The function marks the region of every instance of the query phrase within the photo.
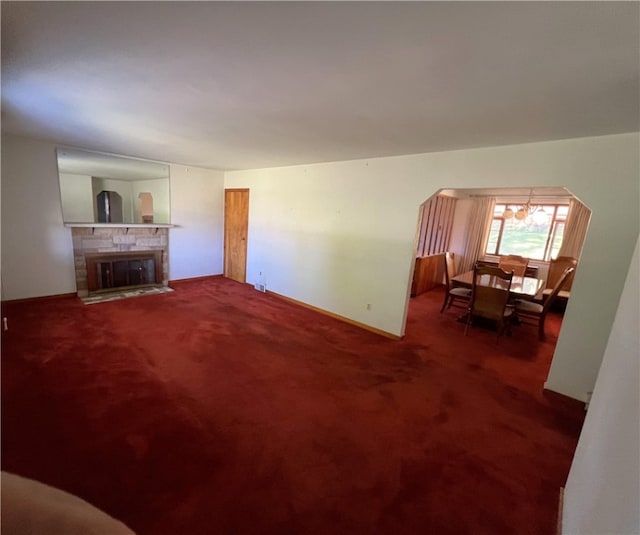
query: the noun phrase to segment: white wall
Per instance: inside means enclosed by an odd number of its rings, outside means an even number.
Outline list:
[[[94,204],[92,188],[92,181],[90,175],[80,175],[76,174],[60,173],[59,177],[62,203],[63,217],[65,221],[72,222],[85,222],[94,221],[93,204]]]
[[[225,187],[250,187],[250,209],[247,281],[254,282],[263,271],[268,289],[397,335],[403,333],[419,204],[442,188],[566,186],[594,211],[548,382],[546,387],[581,400],[593,388],[638,233],[639,224],[638,133],[447,152],[225,173]]]
[[[172,221],[178,227],[170,230],[170,276],[172,280],[219,274],[223,273],[223,233],[224,221],[223,217],[224,175],[221,171],[175,165],[170,165],[171,183],[171,199]]]
[[[63,226],[55,144],[4,134],[2,138],[1,259],[2,299],[9,300],[76,292],[71,230]],[[172,223],[179,226],[169,230],[170,276],[173,280],[222,273],[223,237],[223,172],[190,167],[187,174],[184,167],[171,165],[171,185]]]
[[[435,191],[420,196],[412,206],[399,215],[396,211],[403,194],[396,172],[389,168],[389,180],[372,180],[365,161],[225,173],[225,187],[250,187],[247,275],[247,283],[257,282],[262,272],[268,289],[393,333],[404,310],[404,298],[410,266],[415,257],[414,249],[419,205]],[[397,222],[399,217],[404,224],[403,237],[398,239]]]
[[[639,393],[640,359],[638,327],[640,323],[639,303],[640,299],[639,246],[636,241],[636,249],[599,374],[565,489],[563,520],[563,533],[569,535],[640,534],[640,429],[639,420],[640,400]]]
[[[1,268],[3,299],[15,299],[76,292],[73,253],[70,229],[65,228],[63,224],[57,166],[56,148],[54,144],[2,135],[2,157]]]
[[[170,187],[168,179],[162,178],[163,179],[142,180],[132,181],[131,184],[134,207],[134,222],[142,223],[142,215],[140,209],[140,201],[138,197],[139,193],[143,192],[147,192],[151,193],[153,200],[153,214],[155,223],[170,223]]]

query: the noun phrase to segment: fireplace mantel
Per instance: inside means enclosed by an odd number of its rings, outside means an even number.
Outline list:
[[[174,228],[178,225],[169,224],[150,223],[64,223],[64,226],[70,228]]]

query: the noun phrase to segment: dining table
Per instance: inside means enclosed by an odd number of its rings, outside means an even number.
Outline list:
[[[513,276],[510,291],[513,297],[531,300],[537,295],[544,286],[545,280],[526,276]],[[473,284],[474,271],[471,270],[457,275],[450,280],[453,286],[472,288]],[[505,289],[507,287],[508,281],[486,274],[480,276],[480,283],[484,286],[488,286]]]

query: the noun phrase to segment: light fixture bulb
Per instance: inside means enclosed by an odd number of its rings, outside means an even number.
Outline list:
[[[520,208],[515,214],[515,218],[520,221],[526,219],[527,215],[527,210],[524,208]]]
[[[547,223],[548,222],[549,214],[548,214],[541,208],[539,208],[533,215],[533,220],[536,225],[543,225]]]
[[[504,211],[503,214],[503,218],[505,219],[509,219],[513,218],[514,214],[513,210],[512,209],[507,207]]]

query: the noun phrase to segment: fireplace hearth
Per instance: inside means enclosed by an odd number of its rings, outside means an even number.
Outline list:
[[[168,253],[168,225],[131,225],[101,224],[93,225],[70,224],[72,232],[76,283],[78,297],[83,298],[145,288],[168,287],[169,272]]]

